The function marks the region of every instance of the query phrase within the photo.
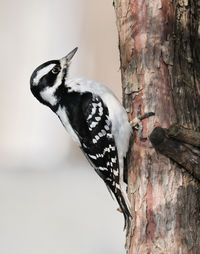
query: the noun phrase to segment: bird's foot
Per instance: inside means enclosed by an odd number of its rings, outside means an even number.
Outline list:
[[[117,209],[118,212],[123,213],[120,207],[118,208]]]
[[[156,114],[153,112],[143,113],[145,114],[141,115],[141,105],[139,105],[137,111],[137,117],[133,119],[130,123],[132,128],[136,129],[137,131],[138,129],[138,135],[141,141],[146,141],[147,139],[147,137],[143,137],[143,131],[142,120],[154,115]]]

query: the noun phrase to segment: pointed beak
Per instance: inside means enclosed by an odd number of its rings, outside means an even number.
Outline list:
[[[64,62],[69,63],[77,51],[78,49],[78,47],[75,48],[69,53],[64,57],[60,60],[62,61],[66,61]]]

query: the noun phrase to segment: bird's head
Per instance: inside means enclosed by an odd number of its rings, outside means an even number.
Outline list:
[[[74,49],[64,57],[59,60],[52,60],[44,63],[36,68],[32,74],[30,80],[30,87],[33,94],[40,102],[51,107],[52,106],[56,105],[57,101],[56,102],[55,92],[59,86],[60,86],[65,83],[65,80],[67,77],[68,70],[70,63],[71,60],[75,54],[78,48],[77,47]]]

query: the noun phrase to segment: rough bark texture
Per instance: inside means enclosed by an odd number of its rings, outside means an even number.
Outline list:
[[[194,146],[200,147],[200,132],[197,132],[189,129],[183,128],[184,127],[177,125],[179,124],[175,124],[171,126],[170,127],[167,132],[167,135],[172,138],[174,138],[185,143],[190,144]]]
[[[200,31],[200,1],[192,0],[114,0],[114,6],[116,13],[118,29],[123,91],[123,102],[131,120],[135,117],[138,106],[141,105],[143,112],[153,111],[156,115],[143,121],[144,135],[149,136],[155,126],[166,128],[175,123],[196,131],[200,132],[200,45],[199,41]],[[128,185],[128,191],[132,206],[133,217],[131,230],[127,238],[127,254],[145,254],[149,253],[160,254],[200,254],[200,196],[199,183],[179,165],[155,150],[149,141],[141,142],[135,134],[129,158]]]
[[[198,148],[183,142],[179,141],[174,138],[170,138],[168,135],[169,131],[160,127],[156,127],[151,134],[149,138],[154,147],[158,152],[163,154],[177,163],[185,169],[200,183],[200,149],[198,149]],[[181,137],[182,139],[182,136],[178,135],[179,139]],[[187,137],[184,134],[183,138]],[[190,130],[190,134],[191,136],[191,132]]]

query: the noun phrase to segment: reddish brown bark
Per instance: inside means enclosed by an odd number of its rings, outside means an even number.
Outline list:
[[[199,1],[190,0],[115,0],[114,5],[116,13],[118,29],[123,91],[123,101],[129,115],[130,120],[135,117],[138,106],[142,105],[143,112],[155,111],[155,116],[143,121],[144,135],[149,136],[156,125],[166,129],[176,122],[184,127],[198,131],[200,130],[200,75],[199,16]],[[132,206],[133,217],[131,230],[127,238],[127,254],[167,253],[198,254],[200,247],[200,202],[199,183],[180,166],[155,150],[149,141],[143,142],[135,135],[129,160],[128,183],[128,191]]]

